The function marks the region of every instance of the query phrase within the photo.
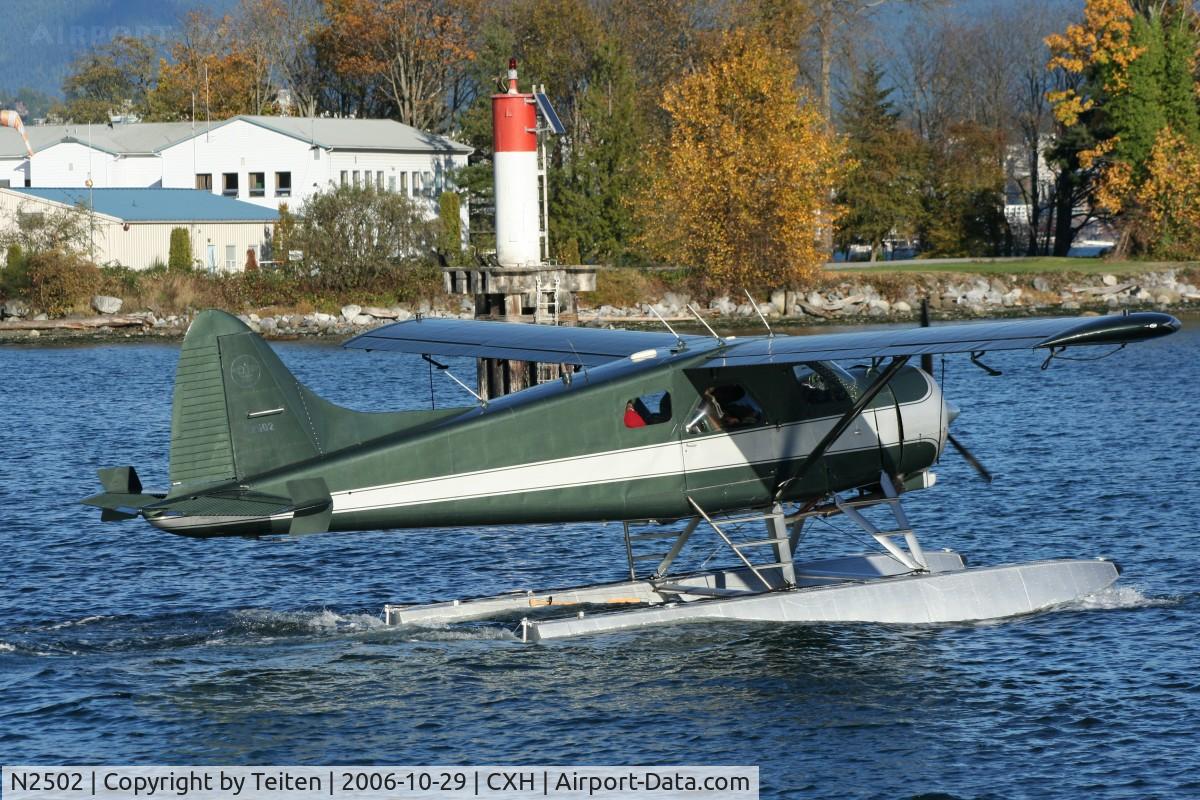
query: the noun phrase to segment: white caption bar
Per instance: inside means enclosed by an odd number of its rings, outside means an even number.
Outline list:
[[[619,798],[663,800],[759,800],[759,768],[744,766],[470,766],[326,766],[322,767],[300,766],[5,766],[1,768],[3,800],[259,800],[407,800],[411,798],[502,798],[509,800],[536,798],[615,800]]]

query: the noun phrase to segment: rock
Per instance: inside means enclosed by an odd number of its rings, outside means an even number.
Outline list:
[[[40,312],[32,317],[32,320],[37,321],[44,321],[48,320],[48,315],[44,312]]]
[[[0,309],[0,317],[15,317],[19,318],[27,316],[30,310],[28,304],[21,300],[17,299],[11,299],[6,301]]]
[[[333,315],[321,312],[317,312],[314,316],[315,320],[318,324],[335,322]]]
[[[711,301],[709,305],[710,309],[716,310],[719,314],[727,316],[736,313],[738,306],[727,296],[722,296]]]
[[[1079,303],[1073,300],[1070,300],[1063,303],[1061,307],[1065,310],[1077,310],[1081,307]]]
[[[272,333],[277,329],[278,325],[276,320],[271,317],[266,317],[259,323],[261,328],[264,333]]]
[[[1107,286],[1117,286],[1118,281],[1115,275],[1109,274],[1105,274],[1102,278],[1103,284]]]
[[[261,318],[256,313],[251,313],[249,316],[249,321],[252,323],[261,323]]]
[[[97,295],[92,298],[91,305],[98,313],[108,315],[115,314],[119,312],[122,306],[123,301],[119,298],[101,295]]]
[[[1036,291],[1043,292],[1048,292],[1051,288],[1049,282],[1044,277],[1038,276],[1033,279],[1033,287]]]
[[[825,304],[825,298],[818,292],[814,291],[809,293],[807,297],[807,303],[811,306],[818,308],[823,308]]]
[[[413,314],[406,309],[400,308],[395,308],[396,316],[395,318],[399,321],[404,321],[412,318]],[[474,310],[472,306],[471,315],[473,319],[474,314]]]
[[[358,305],[354,304],[347,304],[341,308],[341,314],[342,318],[348,321],[352,320],[362,312],[362,308]]]
[[[666,292],[661,301],[662,305],[675,311],[685,310],[691,299],[686,296],[680,295],[672,291]]]
[[[376,319],[396,319],[397,315],[392,309],[387,309],[379,307],[364,307],[361,311],[362,314],[368,315]],[[474,298],[468,298],[460,303],[459,311],[474,311]]]
[[[1119,298],[1115,295],[1110,295],[1105,298],[1105,302],[1109,308],[1116,308],[1120,303]]]
[[[907,314],[912,312],[912,306],[908,303],[902,300],[896,302],[891,306],[893,311],[899,314]]]
[[[756,315],[756,313],[752,305],[748,303],[744,303],[737,306],[735,312],[738,316],[745,317]]]
[[[38,338],[41,336],[40,335],[39,331],[35,330],[31,330],[30,332],[29,330],[29,338]]]
[[[771,292],[770,299],[771,304],[773,305],[782,313],[787,309],[787,301],[786,292],[782,290],[776,290]]]
[[[368,326],[374,324],[375,320],[374,316],[367,314],[359,314],[350,320],[351,323],[356,326]]]

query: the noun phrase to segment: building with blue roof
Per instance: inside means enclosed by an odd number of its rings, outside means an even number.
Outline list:
[[[95,263],[143,269],[168,262],[171,232],[178,227],[188,231],[193,266],[216,272],[235,272],[272,259],[271,240],[278,211],[197,189],[131,188],[21,187],[0,189],[0,227],[26,225],[38,215],[63,214],[88,215],[89,249]]]

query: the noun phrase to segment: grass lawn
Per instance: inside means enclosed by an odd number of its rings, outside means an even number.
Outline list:
[[[923,259],[900,261],[879,262],[874,265],[859,263],[851,265],[839,265],[833,274],[942,273],[1011,274],[1066,273],[1100,274],[1109,273],[1117,275],[1174,269],[1186,269],[1198,266],[1200,262],[1110,261],[1096,258],[1038,257],[1013,259],[963,259],[959,260]]]

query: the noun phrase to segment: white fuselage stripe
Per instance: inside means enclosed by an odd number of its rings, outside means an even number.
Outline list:
[[[713,471],[802,458],[810,452],[840,417],[833,417],[683,440],[470,472],[454,474],[332,493],[335,514],[485,498],[514,494],[647,479]],[[879,448],[881,435],[884,445],[898,445],[899,433],[894,413],[882,413],[882,424],[877,423],[875,412],[867,411],[830,447],[830,453],[842,454]],[[931,393],[918,401],[901,405],[906,442],[938,441],[940,393]],[[896,407],[888,406],[879,410],[886,412]]]

